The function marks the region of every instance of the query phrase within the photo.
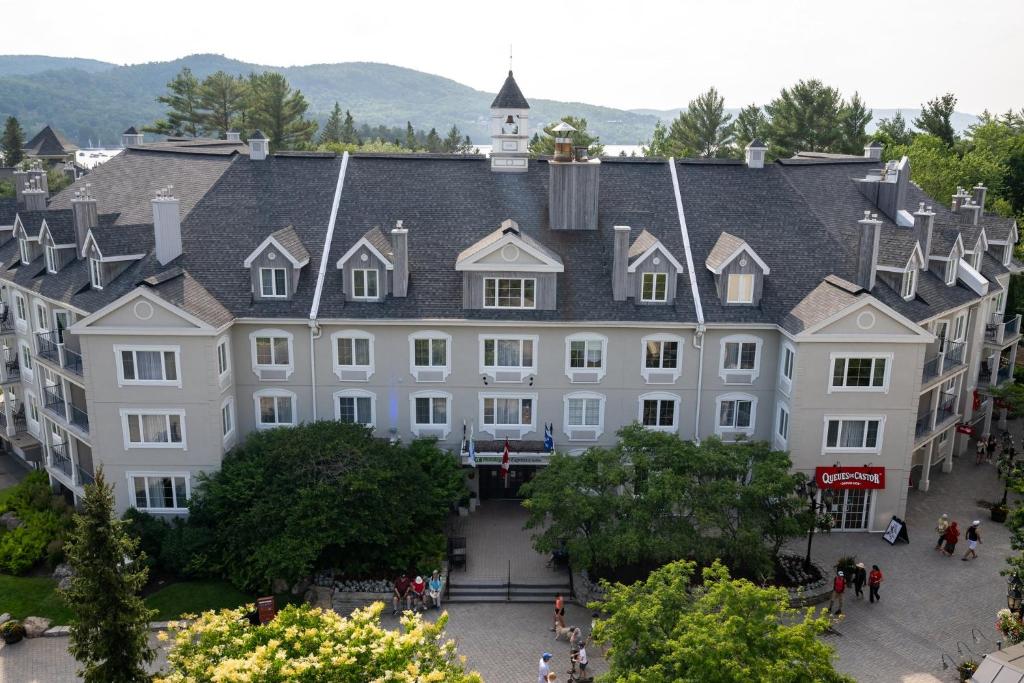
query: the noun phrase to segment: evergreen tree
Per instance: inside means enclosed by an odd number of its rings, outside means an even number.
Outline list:
[[[535,134],[530,143],[529,152],[532,157],[545,156],[550,156],[554,154],[554,139],[555,135],[552,130],[559,122],[566,122],[576,130],[569,135],[574,147],[587,146],[589,157],[600,157],[604,152],[604,146],[600,142],[598,136],[588,133],[587,128],[588,123],[585,118],[569,116],[563,116],[560,120],[553,123],[544,128],[545,136]]]
[[[790,88],[783,88],[778,97],[764,107],[770,119],[767,129],[768,144],[775,157],[789,157],[800,151],[815,151],[828,152],[837,151],[842,139],[840,116],[843,104],[839,91],[824,84],[818,79],[801,80]]]
[[[667,149],[671,156],[708,158],[729,156],[732,151],[733,131],[732,116],[724,111],[724,99],[715,88],[711,87],[688,104],[686,111],[680,113],[677,119],[673,121],[669,129],[666,141]]]
[[[204,79],[199,88],[199,105],[202,110],[201,119],[204,132],[221,138],[236,125],[239,115],[247,104],[246,81],[222,71],[218,71]]]
[[[144,555],[138,551],[138,541],[128,534],[123,521],[114,516],[113,488],[106,483],[101,469],[96,472],[95,484],[86,486],[81,513],[75,515],[75,527],[66,547],[67,560],[75,573],[64,596],[74,613],[71,626],[69,651],[83,666],[79,673],[87,683],[131,683],[149,679],[144,665],[153,661],[155,654],[148,645],[148,622],[156,613],[146,608],[138,594],[146,582],[148,572]]]
[[[463,142],[462,135],[457,126],[454,123],[442,143],[442,150],[447,153],[462,153]]]
[[[921,131],[935,136],[942,140],[946,145],[951,146],[956,142],[955,131],[951,123],[951,117],[954,112],[957,99],[951,92],[931,100],[927,104],[923,104],[921,114],[913,120],[913,125]]]
[[[354,119],[349,110],[346,110],[344,122],[341,129],[341,142],[348,144],[360,144],[360,140],[356,130]]]
[[[268,135],[272,149],[301,149],[310,143],[317,129],[316,121],[306,119],[305,114],[309,105],[301,91],[292,89],[282,74],[271,72],[265,72],[250,80],[252,89],[252,125]]]
[[[912,143],[913,133],[907,126],[904,118],[898,110],[891,119],[887,118],[880,119],[875,132],[872,138],[881,142],[887,147],[898,145],[909,145]]]
[[[405,136],[405,142],[404,146],[411,151],[416,151],[418,147],[416,139],[416,135],[411,123],[407,121],[407,124]]]
[[[762,109],[754,103],[742,108],[736,118],[734,129],[734,144],[741,155],[750,142],[756,138],[764,139],[767,135],[766,133],[768,121]]]
[[[200,102],[200,84],[189,67],[185,67],[167,84],[168,92],[156,98],[158,102],[168,107],[166,119],[160,119],[150,126],[143,128],[144,131],[163,135],[197,137],[203,122],[202,106]]]
[[[459,152],[465,154],[474,153],[474,150],[478,151],[474,146],[469,135],[465,135],[462,145]]]
[[[667,151],[667,128],[661,120],[656,122],[651,138],[646,145],[642,145],[642,152],[644,157],[663,157],[670,156]]]
[[[13,167],[22,162],[24,158],[23,144],[24,142],[24,132],[15,116],[9,116],[6,120],[3,133],[0,137],[0,151],[3,155],[4,164],[9,167]]]
[[[442,141],[436,129],[432,127],[428,133],[426,140],[426,148],[428,152],[435,153],[440,152],[442,148]]]
[[[848,102],[844,103],[840,116],[839,122],[841,130],[841,147],[838,151],[850,154],[862,154],[864,147],[868,140],[866,129],[867,124],[871,121],[873,112],[866,107],[856,91]]]
[[[319,140],[319,144],[342,143],[342,122],[340,104],[336,101],[332,110],[320,133]]]

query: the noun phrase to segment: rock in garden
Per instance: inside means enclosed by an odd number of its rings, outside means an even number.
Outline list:
[[[58,588],[65,590],[69,589],[71,584],[71,580],[74,575],[73,569],[66,563],[58,564],[54,571],[52,577],[57,582]]]
[[[21,526],[22,522],[13,511],[9,511],[0,516],[0,523],[9,531]]]
[[[289,589],[289,583],[284,579],[275,579],[272,583],[272,592],[275,594],[281,594],[287,592]]]
[[[314,586],[307,590],[304,597],[304,601],[313,606],[325,609],[331,609],[332,605],[333,591],[329,588]]]
[[[46,630],[50,627],[50,620],[41,617],[29,616],[21,622],[26,631],[26,638],[32,638],[41,637]]]

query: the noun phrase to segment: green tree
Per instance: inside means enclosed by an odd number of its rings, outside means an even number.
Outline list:
[[[320,132],[319,141],[320,145],[342,142],[342,114],[339,103],[336,101],[332,110],[328,118]]]
[[[588,124],[585,118],[569,116],[563,116],[560,120],[552,123],[544,128],[544,135],[535,134],[530,143],[529,150],[530,155],[535,158],[541,156],[552,156],[554,152],[554,134],[551,130],[561,122],[567,123],[575,129],[570,135],[574,147],[581,146],[587,146],[589,157],[598,157],[604,154],[604,145],[600,143],[599,137],[588,132],[587,128]]]
[[[440,152],[442,148],[442,141],[436,129],[432,127],[428,133],[426,140],[426,149],[428,152],[435,153]]]
[[[199,82],[189,67],[185,67],[167,84],[168,92],[156,98],[158,102],[168,107],[167,116],[144,128],[145,131],[163,135],[197,137],[201,129],[203,117]]]
[[[667,128],[661,120],[657,121],[653,130],[651,139],[641,146],[642,155],[646,157],[665,157],[669,156],[667,148]]]
[[[199,86],[199,105],[202,110],[201,120],[204,132],[221,138],[235,126],[248,101],[247,84],[245,80],[222,71],[219,71],[206,77]]]
[[[125,523],[114,516],[113,489],[106,483],[101,469],[96,472],[95,484],[86,486],[81,512],[74,517],[75,528],[66,546],[66,557],[75,574],[64,596],[74,613],[70,634],[69,652],[84,666],[79,672],[87,683],[132,683],[149,678],[144,665],[153,661],[155,654],[148,644],[148,623],[156,611],[147,609],[139,594],[146,582],[148,572],[143,554],[138,552],[138,542],[127,533]]]
[[[818,637],[831,627],[829,618],[810,609],[802,613],[789,607],[789,594],[782,588],[762,588],[744,579],[731,579],[727,570],[717,562],[704,570],[701,584],[694,588],[695,564],[677,560],[655,571],[645,580],[629,585],[604,583],[605,599],[591,606],[607,616],[596,622],[593,638],[608,646],[606,657],[610,670],[601,680],[613,683],[790,683],[854,683],[852,679],[834,670],[834,650]]]
[[[887,147],[898,145],[910,145],[912,141],[914,133],[908,128],[905,120],[901,113],[897,111],[892,118],[883,118],[879,120],[875,132],[872,136],[873,139],[883,143]]]
[[[848,102],[844,102],[839,115],[839,120],[841,139],[839,151],[848,154],[861,155],[869,138],[866,132],[867,125],[872,119],[873,112],[865,106],[858,93],[854,92]]]
[[[932,135],[940,139],[948,146],[954,145],[956,141],[955,131],[951,122],[951,118],[954,112],[957,99],[953,93],[947,93],[931,100],[922,106],[920,115],[913,120],[913,125],[922,132]]]
[[[448,132],[442,143],[442,150],[447,153],[467,153],[466,142],[464,140],[462,134],[458,128],[454,123]]]
[[[9,167],[13,167],[20,163],[24,160],[23,143],[24,145],[24,132],[17,118],[13,116],[9,116],[6,120],[3,133],[0,137],[0,153],[2,153],[4,164]]]
[[[755,104],[750,104],[740,110],[736,118],[734,129],[734,143],[737,150],[742,153],[751,141],[758,138],[763,140],[767,135],[767,127],[768,121],[762,109]]]
[[[715,88],[711,87],[695,99],[689,102],[686,110],[680,113],[669,128],[666,143],[670,156],[707,158],[720,157],[727,157],[732,155],[733,130],[732,115],[725,112],[724,99]]]
[[[418,147],[415,131],[411,123],[407,121],[404,146],[410,151],[416,151]]]
[[[346,110],[345,115],[344,122],[341,129],[341,142],[348,144],[359,144],[360,140],[356,130],[354,119],[350,111]]]
[[[778,96],[765,107],[769,120],[767,131],[768,141],[772,155],[782,158],[789,157],[799,151],[809,151],[834,152],[844,137],[839,118],[844,105],[839,91],[824,84],[819,80],[814,79],[806,81],[801,80],[790,88],[783,88]]]
[[[266,134],[269,138],[271,149],[300,149],[306,147],[312,140],[317,128],[316,121],[304,118],[309,104],[300,90],[293,90],[283,75],[273,72],[264,72],[250,79],[252,109],[251,110],[252,125]]]

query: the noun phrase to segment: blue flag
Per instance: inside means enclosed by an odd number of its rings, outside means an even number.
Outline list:
[[[473,437],[473,425],[470,425],[470,430],[468,440],[468,463],[471,467],[476,468],[475,449],[475,445]]]
[[[553,436],[553,424],[546,423],[544,429],[544,450],[549,453],[553,452],[554,447]]]

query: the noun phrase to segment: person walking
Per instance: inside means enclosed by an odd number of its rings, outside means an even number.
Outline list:
[[[945,544],[943,551],[944,554],[950,557],[954,554],[956,545],[959,539],[960,534],[957,522],[953,521],[948,527],[944,536]]]
[[[578,650],[574,656],[575,662],[579,667],[580,671],[579,680],[586,680],[587,674],[587,667],[589,662],[586,650],[586,641],[581,641],[579,644]]]
[[[976,442],[976,465],[980,465],[987,460],[987,439],[983,437]]]
[[[987,462],[991,462],[997,455],[998,443],[994,434],[990,434],[987,441],[986,458]]]
[[[831,612],[834,603],[838,602],[838,609],[834,612],[835,616],[843,613],[843,597],[846,586],[846,580],[842,571],[838,571],[833,582],[833,590],[829,605],[829,611]]]
[[[943,513],[938,520],[935,530],[939,536],[935,546],[935,550],[938,551],[942,549],[942,546],[945,540],[945,534],[949,527],[948,513]]]
[[[977,559],[976,548],[981,541],[979,530],[980,520],[974,520],[969,528],[965,531],[965,537],[968,543],[968,550],[961,559],[966,562],[969,559]]]
[[[538,679],[538,683],[547,683],[549,679],[549,675],[551,672],[549,662],[552,657],[552,653],[544,652],[539,660]]]
[[[869,602],[873,603],[880,600],[879,592],[878,592],[880,584],[883,579],[882,573],[877,565],[872,565],[872,570],[868,576],[869,596]]]
[[[554,620],[553,627],[549,630],[557,632],[557,629],[565,627],[564,617],[565,613],[563,597],[561,593],[557,593],[555,599],[553,619]]]
[[[867,579],[867,574],[865,566],[863,562],[858,562],[856,565],[853,576],[853,583],[855,591],[855,598],[859,599],[863,599],[863,587]]]

